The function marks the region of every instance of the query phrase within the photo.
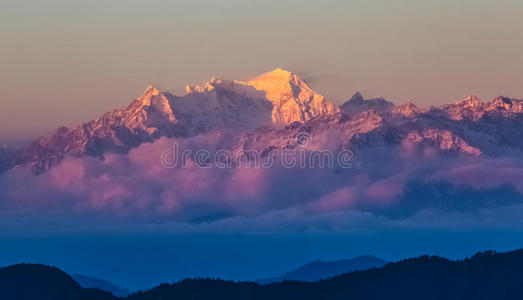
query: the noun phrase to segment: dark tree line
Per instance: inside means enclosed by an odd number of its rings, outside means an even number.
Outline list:
[[[511,252],[503,253],[487,252],[479,253],[470,258],[454,261],[434,256],[423,256],[388,264],[382,268],[353,272],[332,278],[311,283],[289,281],[265,285],[249,282],[236,282],[211,279],[187,279],[174,284],[164,284],[143,292],[133,294],[124,299],[131,300],[150,300],[185,299],[189,300],[212,299],[242,300],[246,299],[261,300],[312,300],[343,299],[356,300],[391,299],[412,300],[469,299],[473,300],[490,299],[523,299],[523,249]],[[83,289],[66,274],[58,269],[41,265],[16,265],[0,270],[0,290],[3,294],[0,298],[5,300],[46,299],[60,300],[64,299],[119,299],[109,294],[95,289]]]

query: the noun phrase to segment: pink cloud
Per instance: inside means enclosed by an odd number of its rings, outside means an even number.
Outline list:
[[[388,204],[392,201],[397,200],[402,194],[405,182],[403,175],[397,175],[385,179],[379,180],[370,184],[365,191],[365,195],[369,200],[369,202],[379,205],[384,205]]]
[[[523,193],[523,181],[520,179],[523,178],[523,166],[517,162],[504,160],[505,159],[494,159],[492,160],[481,160],[481,161],[468,164],[454,166],[449,169],[436,172],[431,178],[433,180],[444,180],[457,185],[466,185],[471,187],[488,189],[497,188],[504,185],[510,185],[516,188],[519,192]]]
[[[323,213],[349,209],[357,207],[357,189],[353,187],[345,187],[332,192],[327,195],[322,197],[316,202],[312,203],[312,210],[316,212]]]

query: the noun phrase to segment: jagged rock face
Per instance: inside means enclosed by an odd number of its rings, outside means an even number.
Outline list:
[[[518,114],[523,113],[523,100],[512,99],[500,96],[498,96],[486,107],[486,111],[491,115],[494,116],[509,117],[513,117]]]
[[[500,96],[497,97],[488,103],[484,103],[475,96],[472,95],[464,99],[455,103],[442,106],[439,110],[445,112],[451,119],[458,120],[468,119],[469,120],[478,120],[484,116],[493,117],[495,116],[500,117],[514,117],[523,112],[523,100],[512,99]]]
[[[422,110],[412,103],[408,103],[395,107],[392,111],[392,113],[402,115],[406,117],[412,117],[422,112]]]
[[[440,110],[447,114],[451,119],[456,120],[468,119],[472,120],[476,120],[482,117],[486,107],[486,104],[482,102],[476,96],[472,95],[464,99],[455,103],[442,106]]]
[[[395,107],[393,103],[380,98],[365,100],[358,92],[338,109],[324,97],[316,93],[303,81],[294,74],[277,68],[248,82],[213,79],[202,86],[188,86],[184,96],[176,96],[149,86],[142,95],[125,108],[106,113],[100,118],[72,128],[61,127],[51,137],[41,138],[14,155],[0,149],[0,170],[18,166],[28,166],[36,172],[44,171],[60,162],[66,155],[79,156],[102,156],[106,153],[124,153],[144,143],[152,142],[160,137],[189,138],[198,134],[214,132],[223,139],[222,147],[233,150],[251,150],[264,151],[296,147],[296,135],[304,131],[311,135],[317,147],[328,147],[333,150],[347,148],[356,153],[379,147],[383,148],[400,146],[405,143],[422,147],[429,147],[445,153],[457,153],[470,156],[521,155],[523,147],[523,101],[499,96],[489,103],[482,102],[474,95],[460,101],[439,107],[419,108],[410,103]]]
[[[414,131],[410,132],[405,138],[405,140],[414,144],[421,145],[427,145],[440,150],[445,151],[458,152],[474,156],[481,156],[481,150],[475,147],[469,145],[459,136],[447,130],[435,129],[427,129],[420,132]]]
[[[177,128],[171,125],[177,122],[168,99],[156,89],[152,87],[148,87],[141,97],[135,100],[126,108],[107,113],[100,118],[72,128],[60,127],[54,135],[38,139],[27,148],[21,151],[15,159],[15,165],[25,165],[30,167],[36,172],[40,172],[49,168],[61,161],[67,155],[80,156],[84,155],[101,156],[106,152],[123,153],[145,142],[150,142],[161,136],[174,136],[177,132]]]

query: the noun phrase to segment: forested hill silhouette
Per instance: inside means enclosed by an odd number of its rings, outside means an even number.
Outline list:
[[[479,253],[467,259],[454,261],[435,256],[423,256],[388,264],[382,268],[363,271],[357,271],[332,278],[311,283],[291,281],[262,285],[250,282],[237,282],[209,279],[193,279],[183,280],[175,284],[164,284],[147,291],[133,294],[124,299],[130,300],[205,299],[225,299],[230,300],[261,299],[298,299],[302,300],[337,299],[399,299],[403,300],[434,299],[480,299],[523,299],[523,249],[504,253],[497,253],[490,251]],[[52,299],[56,300],[69,299],[120,299],[100,291],[83,289],[66,274],[55,268],[38,265],[15,265],[0,270],[0,283],[1,299]]]
[[[67,274],[57,268],[38,264],[19,264],[0,269],[0,299],[5,300],[29,300],[31,299],[38,300],[111,300],[116,299],[113,295],[107,292],[97,289],[84,289]]]

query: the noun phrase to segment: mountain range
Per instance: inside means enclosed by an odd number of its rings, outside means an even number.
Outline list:
[[[307,281],[311,282],[329,278],[354,271],[360,271],[375,268],[379,268],[387,264],[387,261],[370,255],[363,255],[350,259],[346,259],[335,261],[317,261],[311,262],[294,270],[285,273],[281,276],[276,278],[270,278],[257,280],[258,283],[263,284],[292,280],[293,281]]]
[[[134,293],[124,298],[117,298],[112,294],[96,289],[83,288],[64,272],[56,268],[43,265],[19,264],[0,269],[0,291],[2,298],[7,300],[46,299],[60,300],[77,299],[88,299],[92,300],[111,299],[147,300],[152,299],[226,299],[230,300],[263,299],[382,299],[463,299],[520,299],[523,292],[520,271],[523,266],[523,249],[499,254],[492,251],[481,252],[469,258],[455,261],[436,256],[422,256],[387,264],[380,268],[375,268],[363,271],[356,271],[331,278],[314,282],[288,281],[263,285],[251,282],[237,282],[214,279],[188,279],[172,284],[163,284],[146,291]]]
[[[162,137],[188,139],[204,133],[233,134],[234,138],[223,147],[237,150],[287,148],[296,147],[295,136],[304,130],[314,138],[327,135],[339,142],[338,149],[348,149],[356,154],[360,152],[378,147],[392,147],[406,143],[423,147],[429,147],[446,154],[458,154],[475,157],[484,156],[517,155],[523,151],[523,134],[520,129],[523,124],[523,101],[500,96],[489,102],[484,102],[473,96],[443,106],[418,107],[411,103],[397,106],[382,98],[365,100],[359,92],[338,107],[323,96],[313,91],[311,87],[295,74],[281,69],[277,69],[249,81],[213,79],[201,86],[187,86],[185,95],[179,96],[150,87],[127,107],[109,112],[97,119],[70,128],[59,127],[54,135],[40,138],[23,149],[12,152],[4,148],[0,149],[0,171],[20,167],[29,167],[36,173],[41,173],[56,165],[67,156],[79,157],[84,156],[102,157],[107,153],[123,154],[143,144],[152,142]]]
[[[311,282],[334,277],[343,274],[355,271],[360,271],[375,268],[379,268],[388,263],[386,261],[371,255],[363,255],[350,259],[346,259],[335,261],[313,261],[294,270],[287,272],[281,276],[276,278],[268,278],[255,281],[260,284],[266,284],[284,281],[307,281]],[[120,297],[126,297],[132,294],[130,290],[123,288],[105,280],[77,274],[71,274],[71,278],[75,281],[82,287],[88,289],[97,289],[109,292],[115,296]]]

